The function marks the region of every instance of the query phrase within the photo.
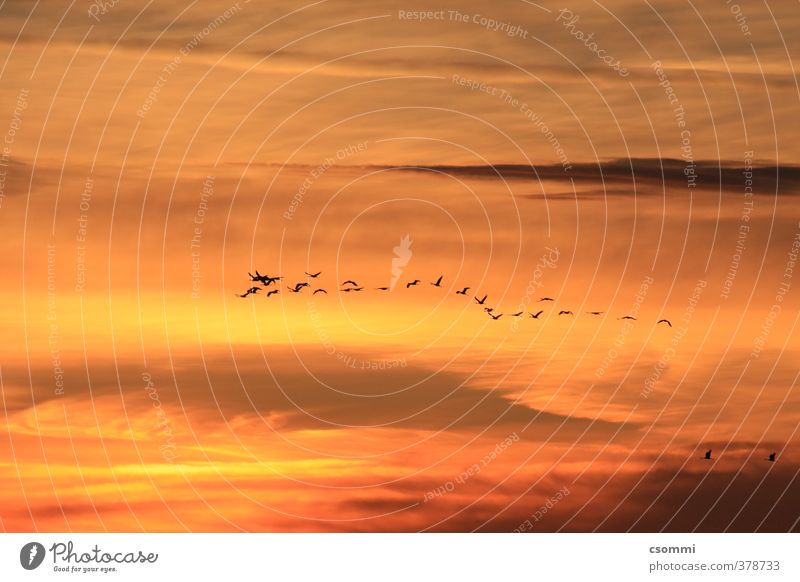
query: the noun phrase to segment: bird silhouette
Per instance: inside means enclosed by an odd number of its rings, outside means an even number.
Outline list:
[[[632,320],[636,321],[637,319],[633,316],[628,315],[624,316],[617,319],[624,320]]]
[[[484,307],[484,311],[488,313],[490,313],[494,311],[494,308],[488,307]]]
[[[517,317],[519,317],[523,315],[523,312],[521,311],[519,312],[510,314],[510,316]]]
[[[704,459],[707,460],[711,460],[712,456],[711,458],[712,451],[710,448],[709,450],[705,452]]]
[[[256,294],[261,289],[258,287],[252,287],[248,289],[247,289],[244,294],[237,294],[239,297],[244,298],[252,294]]]
[[[536,319],[540,318],[539,317],[543,312],[543,310],[541,310],[536,313],[537,314],[530,313],[530,317]]]
[[[481,305],[485,304],[488,295],[483,295],[485,296],[481,299],[479,299],[476,297],[474,298],[477,303]]]
[[[672,326],[671,322],[666,319],[660,319],[657,323],[657,324],[666,323],[669,327],[673,327]]]
[[[432,285],[437,287],[441,287],[441,283],[443,278],[443,274],[442,276],[438,276],[440,277],[434,282],[430,283]]]
[[[411,288],[409,287],[417,285],[422,282],[418,279],[415,279],[414,281],[407,283],[406,288]]]
[[[302,287],[301,285],[298,285],[294,287],[288,286],[287,287],[288,290],[293,293],[298,293],[301,291]]]
[[[499,320],[503,315],[504,314],[499,314],[495,315],[491,313],[489,313],[489,315],[492,319],[497,320]]]
[[[317,278],[321,273],[321,271],[313,274],[308,272],[305,272],[306,275],[312,278]]]
[[[774,452],[770,453],[767,460],[771,462],[775,462],[776,458],[776,454],[777,453]]]
[[[598,311],[591,311],[589,312],[586,313],[596,316],[602,315],[601,314],[604,312]]]
[[[389,287],[379,287],[375,289],[377,290],[386,291],[390,290],[389,289]]]
[[[310,287],[310,284],[307,282],[298,282],[295,287],[298,288],[306,287]]]
[[[554,299],[549,297],[543,297],[539,299],[539,302],[548,301],[554,301]]]
[[[562,310],[560,311],[559,311],[558,315],[573,315],[573,312],[572,312],[568,310]]]
[[[312,295],[315,294],[319,293],[323,293],[327,294],[327,291],[324,289],[320,288],[313,291]]]
[[[279,294],[279,290],[277,289],[275,289],[267,292],[266,297],[268,297],[274,294]]]
[[[462,289],[464,290],[458,291],[456,291],[456,294],[466,295],[467,293],[470,289],[470,287],[466,287]]]
[[[358,285],[355,281],[349,280],[347,280],[340,285],[344,286],[347,285],[351,285],[355,287],[359,286]]]
[[[251,278],[251,281],[256,281],[261,282],[264,286],[268,286],[281,280],[282,280],[282,277],[272,277],[260,274],[258,270],[256,270],[254,275],[248,272],[248,274]]]
[[[341,289],[341,291],[346,292],[355,292],[362,291],[363,288],[361,287],[349,287]]]

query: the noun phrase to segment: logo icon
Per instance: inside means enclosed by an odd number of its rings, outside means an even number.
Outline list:
[[[20,552],[20,562],[23,568],[27,570],[33,570],[40,566],[44,559],[46,552],[44,546],[37,542],[30,542],[23,546]]]
[[[389,289],[393,291],[404,269],[408,264],[412,255],[411,247],[412,241],[407,233],[405,236],[401,238],[399,245],[394,247],[393,251],[395,256],[392,260],[392,275]]]

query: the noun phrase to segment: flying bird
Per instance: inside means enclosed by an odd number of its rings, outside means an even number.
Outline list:
[[[429,283],[432,285],[437,287],[441,287],[441,283],[443,278],[443,276],[440,276],[435,282]]]
[[[303,286],[298,285],[294,287],[294,288],[290,286],[287,286],[287,288],[290,292],[294,293],[298,293],[301,291],[302,287]]]
[[[484,310],[485,312],[490,313],[495,310],[494,309],[494,308],[489,307],[485,307]]]
[[[554,301],[554,299],[549,297],[543,297],[539,299],[539,302],[548,301]]]
[[[624,316],[617,319],[624,320],[632,320],[636,321],[637,319],[633,316],[628,315]]]
[[[572,312],[568,310],[562,310],[560,311],[559,311],[558,315],[573,315],[573,312]]]
[[[321,273],[321,271],[313,274],[308,272],[305,272],[306,275],[312,278],[317,278]]]
[[[279,290],[277,289],[269,291],[268,290],[266,297],[268,297],[274,294],[278,294],[279,292]]]
[[[538,317],[544,312],[541,310],[536,313],[537,314],[530,313],[530,317],[536,319],[540,318]]]
[[[673,327],[672,326],[671,322],[666,319],[662,319],[658,321],[657,324],[666,323],[669,327]]]
[[[379,287],[375,289],[377,290],[386,291],[390,290],[389,289],[389,287]]]
[[[519,312],[510,314],[510,316],[517,317],[518,317],[522,316],[523,312],[521,311]]]
[[[776,454],[777,453],[774,452],[770,453],[767,460],[771,462],[775,462],[776,458]]]
[[[493,315],[492,313],[489,313],[489,315],[492,319],[497,320],[498,320],[504,315],[502,314]]]
[[[460,291],[456,291],[456,294],[466,295],[467,291],[471,290],[470,289],[470,287],[465,287],[464,289]]]
[[[355,281],[349,280],[347,280],[340,285],[344,286],[347,285],[351,285],[355,287],[359,286],[358,285]]]
[[[598,311],[591,311],[589,312],[586,313],[596,316],[602,315],[601,314],[604,312]]]
[[[320,288],[313,291],[312,295],[315,294],[319,293],[323,293],[327,294],[327,291],[324,289]]]
[[[237,294],[240,298],[245,298],[251,294],[255,294],[261,289],[258,287],[252,287],[248,289],[247,289],[244,294]]]
[[[270,277],[265,275],[261,275],[257,269],[254,275],[248,272],[252,282],[253,281],[257,281],[261,282],[264,286],[268,286],[273,283],[276,283],[283,278],[281,277]]]
[[[483,295],[485,296],[481,299],[479,299],[476,297],[474,298],[477,303],[477,304],[484,305],[488,296],[489,295]]]
[[[407,283],[406,288],[411,288],[409,287],[417,285],[422,282],[418,279],[415,279],[414,281]]]
[[[712,456],[711,458],[712,451],[710,448],[705,454],[704,459],[709,460],[711,460]]]
[[[346,292],[355,292],[362,291],[363,288],[361,287],[347,287],[349,288],[345,288],[341,289],[341,291]]]

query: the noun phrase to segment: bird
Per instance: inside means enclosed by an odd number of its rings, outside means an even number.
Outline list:
[[[777,453],[774,452],[770,453],[767,460],[771,462],[775,462],[776,458],[776,454]]]
[[[358,285],[355,281],[349,280],[347,280],[340,285],[344,286],[349,284],[355,287],[359,286]]]
[[[248,272],[248,274],[252,281],[256,281],[260,282],[265,286],[269,286],[269,285],[278,281],[282,279],[282,277],[271,277],[260,274],[258,270],[256,270],[254,275]]]
[[[347,287],[349,288],[344,288],[340,291],[347,292],[355,292],[362,291],[363,288],[361,287]]]
[[[536,319],[540,318],[538,317],[544,312],[541,310],[536,313],[537,314],[530,313],[530,317]]]
[[[443,277],[444,276],[439,276],[439,277],[435,282],[429,283],[432,285],[440,288]]]
[[[456,291],[456,294],[466,295],[466,294],[470,289],[470,287],[466,287],[462,289],[464,290],[458,291]]]
[[[518,317],[522,316],[523,312],[521,311],[519,312],[510,314],[510,316],[517,317]]]
[[[298,282],[295,287],[299,289],[299,288],[306,287],[310,287],[310,284],[307,282]]]
[[[673,327],[672,326],[671,322],[666,319],[662,319],[658,321],[657,324],[666,323],[669,327]]]
[[[319,293],[323,293],[327,294],[327,291],[324,289],[320,288],[313,291],[312,295],[315,294]]]
[[[389,289],[389,287],[379,287],[375,289],[377,290],[386,291],[390,290]]]
[[[247,289],[244,294],[238,294],[239,297],[244,298],[245,298],[251,294],[256,294],[261,289],[258,287],[252,287],[248,289]]]
[[[306,275],[312,278],[317,278],[321,273],[321,271],[313,274],[308,272],[305,272]]]
[[[633,316],[628,315],[624,316],[617,319],[624,320],[632,320],[636,321],[637,319]]]
[[[598,311],[591,311],[589,312],[586,313],[596,316],[602,315],[601,314],[604,312]]]
[[[485,307],[484,310],[485,312],[490,313],[495,310],[494,309],[494,308],[489,307]]]
[[[539,302],[548,301],[554,301],[554,299],[549,297],[543,297],[539,299]]]
[[[572,312],[568,310],[562,310],[560,311],[559,311],[558,315],[573,315],[573,312]]]
[[[414,281],[407,283],[406,288],[411,288],[409,287],[417,285],[422,282],[418,279],[415,279]]]
[[[489,313],[489,315],[492,319],[497,320],[498,320],[504,315],[502,314],[493,315],[492,313]]]
[[[266,297],[268,297],[274,294],[278,294],[279,292],[279,290],[277,289],[269,291],[268,290]]]
[[[485,304],[486,298],[487,300],[488,295],[483,295],[485,296],[481,299],[479,299],[476,297],[474,298],[477,303],[481,305]]]
[[[712,460],[711,459],[712,450],[710,448],[709,450],[705,452],[705,454],[704,459],[708,460]]]
[[[298,285],[294,287],[294,288],[290,286],[287,286],[287,289],[291,292],[295,293],[299,293],[302,288],[302,286]]]

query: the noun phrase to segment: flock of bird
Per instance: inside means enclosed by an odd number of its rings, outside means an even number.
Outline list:
[[[263,289],[268,297],[281,293],[279,286],[284,277],[278,276],[273,277],[260,274],[257,269],[254,274],[248,272],[251,282],[260,283],[263,287],[252,286],[243,293],[237,295],[242,298],[257,294]],[[286,287],[289,293],[300,293],[304,288],[308,288],[312,295],[329,293],[325,288],[312,288],[309,280],[315,280],[323,273],[321,271],[314,273],[304,272],[308,279]],[[497,313],[495,308],[486,306],[488,295],[481,297],[476,296],[472,297],[478,305],[482,306],[484,311],[491,318],[496,321],[503,317],[505,313]],[[346,293],[362,292],[365,288],[353,280],[349,279],[341,283],[339,291]],[[406,289],[420,285],[423,281],[415,279],[404,284]],[[441,288],[444,276],[440,275],[436,280],[428,283],[432,286]],[[528,312],[529,318],[538,319],[545,311],[539,309],[536,313]],[[575,316],[574,312],[570,310],[559,310],[558,316]],[[472,287],[465,287],[454,294],[467,296]],[[525,311],[520,311],[507,314],[510,317],[525,317]],[[671,321],[664,319],[659,319],[656,325],[665,325],[672,327]],[[624,320],[638,320],[633,315],[625,315],[617,319]],[[553,298],[545,296],[540,298],[538,302],[554,302]],[[604,311],[590,311],[586,313],[593,316],[601,316]],[[376,290],[385,292],[391,289],[387,286],[373,288]]]
[[[251,282],[261,283],[262,287],[252,286],[243,293],[237,294],[241,299],[258,293],[264,289],[267,297],[281,293],[279,286],[284,277],[278,276],[273,277],[260,274],[257,269],[254,274],[248,272]],[[309,279],[286,287],[289,293],[300,293],[305,287],[314,295],[321,293],[328,294],[327,290],[321,287],[312,289],[310,281],[315,281],[322,273],[321,271],[314,273],[304,272]],[[489,296],[485,294],[481,298],[476,295],[472,297],[476,304],[482,306],[485,313],[494,320],[498,320],[506,314],[496,313],[494,308],[485,306]],[[346,293],[360,292],[364,291],[364,287],[359,285],[356,281],[348,279],[341,284],[339,291]],[[423,283],[420,279],[415,279],[404,284],[406,289],[417,286]],[[428,284],[432,286],[442,288],[443,275]],[[534,313],[528,312],[530,318],[538,320],[545,310],[539,310]],[[574,316],[574,312],[570,310],[558,310],[558,316]],[[454,294],[467,296],[472,287],[465,287]],[[508,313],[509,317],[524,317],[525,311],[519,311],[514,313]],[[665,319],[657,320],[657,326],[662,324],[672,327],[671,321]],[[540,297],[539,302],[555,302],[551,296]],[[633,315],[625,315],[617,319],[624,320],[638,320]],[[712,449],[705,452],[704,460],[712,460]],[[771,452],[766,460],[776,462],[776,452]],[[604,311],[588,311],[587,314],[594,316],[601,316]],[[390,290],[389,286],[375,287],[375,290],[386,292]]]

